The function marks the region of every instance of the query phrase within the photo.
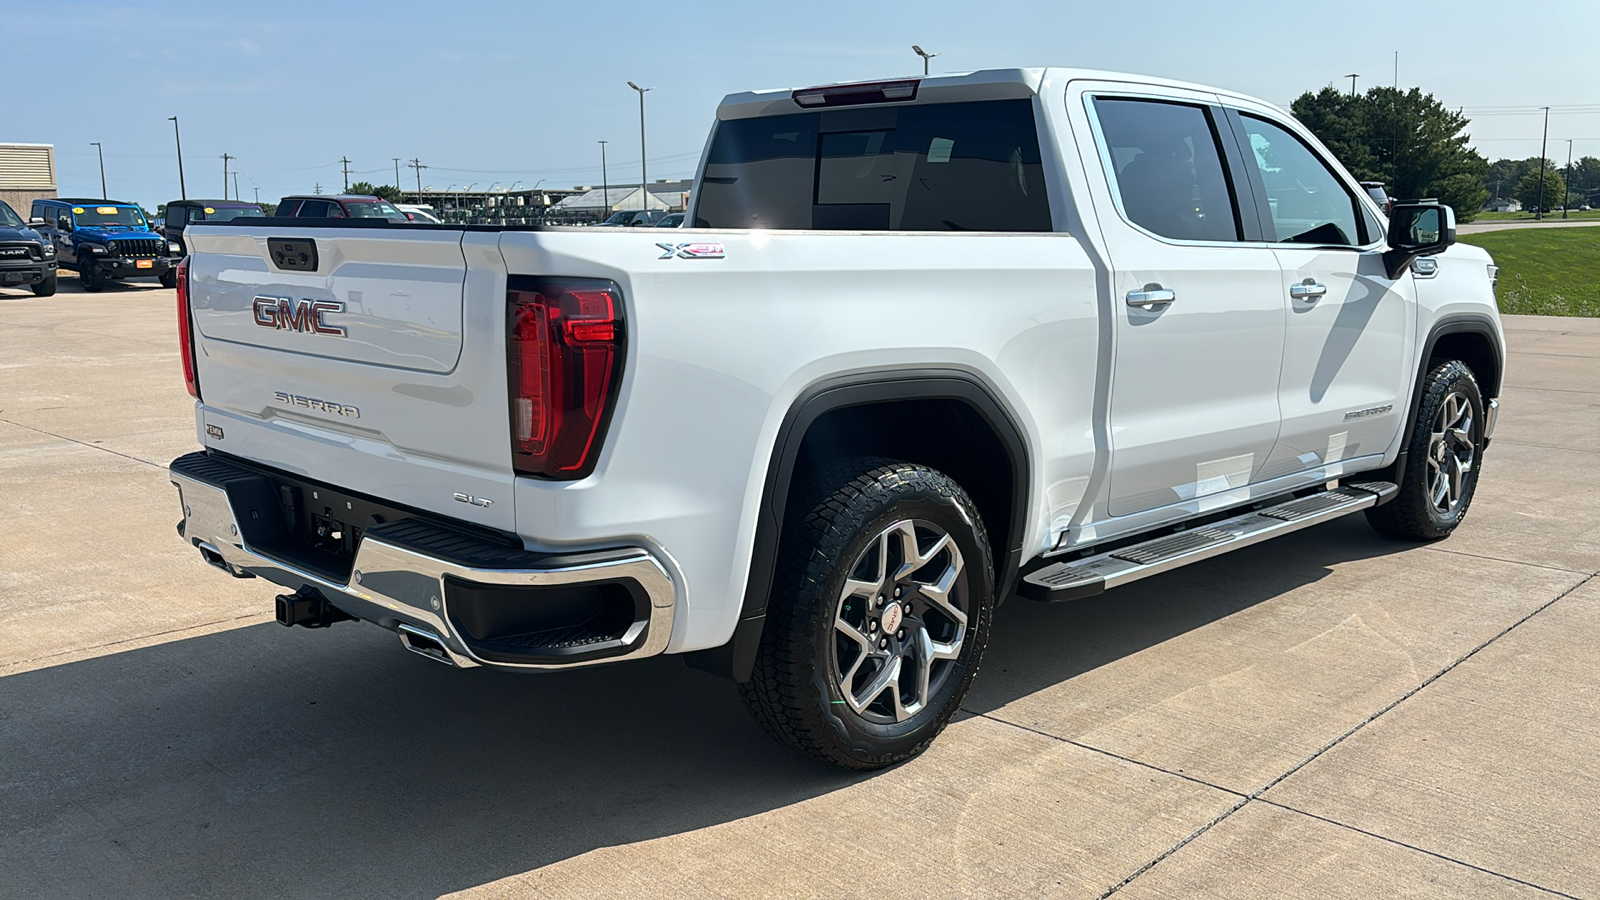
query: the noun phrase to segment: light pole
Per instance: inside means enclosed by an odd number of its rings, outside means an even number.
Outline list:
[[[175,141],[177,150],[178,166],[180,177],[180,198],[186,200],[186,189],[184,179],[183,167],[181,151],[181,136],[179,130],[179,123],[177,115],[169,118],[174,124]]]
[[[238,182],[239,173],[234,169],[233,176],[233,180],[234,194],[233,199],[237,201],[240,199],[240,194]]]
[[[1572,172],[1572,154],[1573,140],[1568,138],[1569,150],[1569,156],[1566,171],[1565,187],[1563,197],[1563,202],[1562,219],[1568,219],[1568,205],[1570,200]]]
[[[103,159],[103,150],[100,142],[91,142],[97,149],[99,156],[99,161],[100,173],[102,184],[102,199],[108,199],[108,195],[106,186]]]
[[[918,45],[913,45],[912,48],[917,55],[922,58],[924,65],[924,74],[926,77],[929,73],[929,61],[940,54],[927,52]]]
[[[607,214],[603,218],[609,217],[609,192],[606,157],[606,146],[609,141],[601,140],[597,142],[600,144],[602,153],[602,168],[603,190],[602,204]]]
[[[1549,107],[1544,107],[1544,134],[1541,147],[1538,200],[1536,207],[1536,220],[1542,220],[1542,216],[1545,182],[1544,176],[1547,162],[1546,154],[1548,138],[1548,125]]]
[[[640,112],[641,150],[641,197],[642,209],[648,211],[648,185],[645,128],[645,93],[653,88],[642,88],[629,80],[628,85],[639,93]]]
[[[402,190],[400,183],[400,175],[399,170],[401,158],[392,158],[395,164],[395,170],[396,180],[395,184],[397,192],[398,191]]]
[[[1352,73],[1345,76],[1351,79],[1351,97],[1354,98],[1356,94],[1356,81],[1359,76],[1359,73]]]

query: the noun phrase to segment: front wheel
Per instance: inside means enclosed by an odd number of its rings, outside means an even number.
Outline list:
[[[953,716],[976,675],[987,638],[994,601],[993,563],[983,523],[969,495],[947,475],[924,466],[885,460],[858,460],[811,480],[801,510],[786,523],[775,582],[751,681],[741,686],[742,697],[757,720],[778,740],[820,760],[850,769],[873,770],[908,759],[926,748]]]
[[[175,268],[170,268],[159,276],[159,282],[162,287],[168,289],[172,289],[176,287],[177,281],[177,272]]]
[[[99,292],[104,285],[104,280],[98,270],[98,266],[92,261],[82,265],[79,269],[79,278],[82,288],[89,292]]]
[[[1450,361],[1432,368],[1426,378],[1404,470],[1396,473],[1400,491],[1387,505],[1366,510],[1368,521],[1377,530],[1390,536],[1412,540],[1435,540],[1448,536],[1462,521],[1474,495],[1480,471],[1483,448],[1484,402],[1472,372],[1460,361]]]
[[[40,281],[31,285],[31,289],[35,296],[42,297],[46,297],[54,295],[57,290],[57,274],[52,272]]]

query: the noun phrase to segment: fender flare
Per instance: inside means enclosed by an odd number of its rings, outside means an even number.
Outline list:
[[[1416,426],[1416,419],[1422,399],[1422,393],[1433,352],[1440,338],[1450,334],[1463,333],[1478,334],[1486,339],[1495,355],[1497,370],[1492,384],[1485,381],[1481,385],[1486,397],[1497,397],[1504,379],[1505,351],[1493,322],[1487,315],[1476,313],[1457,313],[1441,317],[1432,324],[1417,361],[1417,372],[1413,383],[1404,430],[1396,459],[1389,469],[1397,478],[1404,471]]]
[[[1017,580],[1029,511],[1031,458],[1023,431],[991,385],[966,370],[923,368],[875,371],[826,379],[808,387],[796,397],[779,426],[766,472],[740,614],[732,638],[724,646],[686,654],[686,661],[692,666],[743,682],[749,679],[760,640],[776,566],[786,506],[799,453],[808,431],[822,415],[843,408],[907,400],[952,400],[965,404],[985,422],[1005,448],[1012,474],[1012,504],[1006,548],[994,548],[997,563],[996,602],[1008,596]]]

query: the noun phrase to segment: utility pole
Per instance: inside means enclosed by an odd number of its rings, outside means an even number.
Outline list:
[[[233,176],[234,195],[232,199],[237,200],[241,199],[238,182],[239,173],[234,169]]]
[[[237,158],[225,153],[221,156],[224,163],[224,185],[223,200],[228,199],[228,188],[229,170],[228,166],[229,160]]]
[[[342,156],[340,161],[343,165],[344,192],[348,194],[349,188],[349,183],[348,179],[349,171],[348,166],[351,161]]]
[[[1568,206],[1571,192],[1572,172],[1572,157],[1573,139],[1568,139],[1569,151],[1568,162],[1566,168],[1565,187],[1563,197],[1562,219],[1568,219]]]
[[[639,93],[641,130],[641,197],[642,209],[648,211],[648,188],[647,165],[645,134],[645,93],[653,88],[642,88],[629,80],[628,85]]]
[[[177,149],[178,167],[180,178],[180,198],[186,200],[186,189],[185,185],[181,149],[181,137],[179,131],[179,124],[177,115],[169,118],[174,124],[175,141]]]
[[[106,185],[103,158],[103,150],[100,142],[91,142],[97,149],[99,156],[99,161],[100,173],[102,184],[102,194],[101,199],[108,199],[108,195]]]
[[[392,158],[395,165],[395,176],[396,174],[395,186],[397,191],[402,190],[400,182],[399,166],[401,161],[401,158]]]
[[[924,74],[926,77],[929,73],[929,61],[940,54],[934,53],[930,53],[926,51],[918,45],[913,45],[912,48],[915,53],[922,58],[924,65]]]
[[[1544,134],[1541,147],[1538,201],[1536,208],[1535,220],[1542,220],[1543,205],[1545,182],[1544,176],[1546,168],[1546,155],[1548,136],[1548,122],[1550,107],[1544,107]]]
[[[315,183],[314,188],[314,195],[321,195],[321,188],[320,183]]]
[[[420,171],[428,167],[420,163],[419,158],[415,158],[407,165],[415,170],[417,181],[417,190],[419,197],[418,203],[421,202],[420,196],[422,191],[420,180]]]
[[[1350,95],[1353,99],[1356,95],[1356,82],[1359,76],[1359,73],[1352,73],[1345,76],[1351,80]]]
[[[602,155],[603,204],[606,213],[601,219],[608,218],[610,214],[609,192],[606,157],[606,146],[609,141],[603,140],[598,141],[601,147]]]
[[[259,186],[254,187],[255,201],[256,204],[259,205]]]

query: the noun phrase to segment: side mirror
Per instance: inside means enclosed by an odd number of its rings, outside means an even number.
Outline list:
[[[57,228],[63,231],[69,231],[73,230],[72,222],[69,216],[60,216],[57,221]]]
[[[28,221],[29,226],[40,225],[44,225],[46,221],[42,218],[36,217],[31,217]]]
[[[1389,279],[1396,279],[1415,258],[1440,253],[1456,242],[1456,220],[1452,207],[1437,203],[1396,203],[1391,210],[1387,242],[1390,249],[1382,254]]]

